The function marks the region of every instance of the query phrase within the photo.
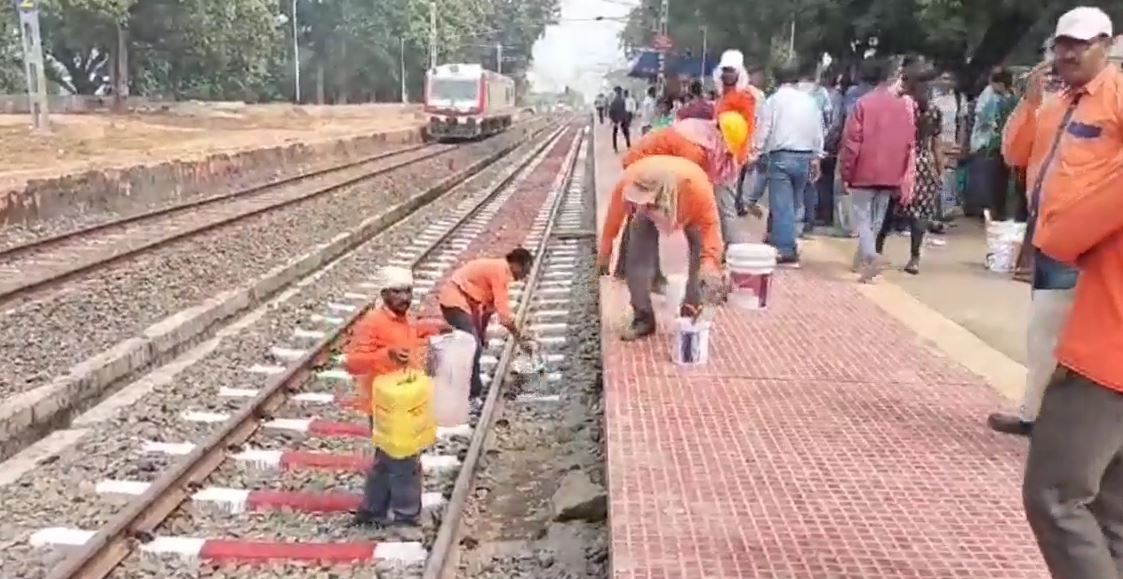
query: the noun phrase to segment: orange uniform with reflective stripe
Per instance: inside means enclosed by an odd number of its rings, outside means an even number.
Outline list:
[[[501,323],[507,325],[515,322],[510,308],[508,290],[513,278],[509,265],[505,258],[482,258],[470,261],[461,266],[442,287],[438,297],[439,303],[442,307],[457,308],[469,313],[473,313],[473,307],[469,302],[469,298],[485,310],[494,310],[499,317]]]
[[[371,387],[373,378],[402,369],[401,365],[390,357],[391,350],[398,349],[407,351],[410,357],[406,367],[424,371],[428,345],[428,338],[440,332],[445,323],[434,320],[412,320],[409,315],[399,316],[383,306],[366,314],[356,325],[344,350],[346,370],[356,378],[357,396],[355,404],[362,413],[370,415],[371,409]]]
[[[723,249],[719,218],[713,186],[706,172],[696,164],[680,157],[660,156],[650,156],[631,164],[624,172],[612,193],[603,228],[598,261],[603,264],[608,263],[616,237],[619,233],[628,215],[629,210],[628,203],[624,198],[624,191],[636,178],[656,165],[663,169],[670,168],[678,174],[678,214],[675,226],[682,228],[694,227],[698,229],[702,240],[702,265],[714,272],[719,272]]]
[[[693,162],[706,171],[710,171],[708,154],[705,148],[687,139],[672,127],[651,132],[644,136],[629,149],[623,158],[622,164],[625,169],[639,160],[655,155],[665,155],[683,158]]]
[[[1033,103],[1021,103],[1009,120],[1005,134],[1004,153],[1010,165],[1027,167],[1027,183],[1031,188],[1042,174],[1041,205],[1034,238],[1035,245],[1053,259],[1076,266],[1079,271],[1074,304],[1057,349],[1057,359],[1063,365],[1106,387],[1123,393],[1123,273],[1123,72],[1111,65],[1079,91],[1083,93],[1054,155],[1049,154],[1065,115],[1076,96],[1067,93],[1035,107]]]

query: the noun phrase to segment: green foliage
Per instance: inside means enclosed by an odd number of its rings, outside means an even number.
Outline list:
[[[278,22],[278,15],[290,18],[292,0],[43,0],[41,19],[50,79],[70,92],[89,95],[103,88],[117,44],[118,23],[126,30],[131,93],[182,99],[265,100],[291,98],[293,77],[291,20]],[[410,92],[419,95],[428,61],[430,0],[297,0],[302,95],[306,101],[321,96],[329,103],[400,99],[402,59]],[[504,72],[518,75],[530,65],[532,45],[558,16],[559,0],[436,0],[438,60],[442,62],[479,62],[494,69],[496,43],[504,45]],[[0,26],[0,89],[7,91],[12,82],[22,85],[22,65],[14,12],[6,1]]]

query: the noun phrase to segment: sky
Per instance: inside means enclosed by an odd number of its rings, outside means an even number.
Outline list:
[[[624,25],[622,20],[588,21],[597,17],[614,18],[626,16],[638,0],[561,0],[561,13],[560,22],[547,28],[543,37],[538,40],[533,49],[533,62],[530,74],[534,91],[559,92],[567,85],[586,94],[588,101],[601,89],[603,76],[609,69],[626,64],[619,46],[618,34]]]

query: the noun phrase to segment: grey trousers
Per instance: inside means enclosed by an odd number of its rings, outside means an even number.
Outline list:
[[[1061,366],[1044,392],[1041,411],[1032,432],[1023,487],[1023,498],[1027,518],[1052,576],[1059,579],[1106,579],[1123,577],[1123,395]]]
[[[737,213],[737,185],[736,181],[730,184],[718,184],[714,186],[721,225],[722,236],[726,246],[733,243],[743,243],[747,241],[746,234],[739,225],[738,221],[739,217]]]
[[[376,520],[387,521],[390,515],[397,521],[416,522],[421,513],[422,479],[422,470],[419,455],[400,459],[392,458],[380,449],[376,449],[373,465],[366,478],[363,500],[360,509],[360,514]]]
[[[882,226],[890,201],[890,189],[852,188],[850,192],[853,216],[852,222],[854,229],[858,236],[858,252],[856,256],[856,261],[869,262],[877,255],[876,246],[876,237]]]
[[[1047,289],[1037,289],[1032,291],[1027,332],[1027,382],[1019,412],[1021,420],[1028,422],[1034,422],[1039,414],[1043,395],[1057,364],[1054,352],[1057,345],[1059,336],[1067,321],[1073,304],[1075,293],[1074,289],[1051,290]]]
[[[628,225],[629,249],[624,257],[627,261],[625,272],[632,307],[637,319],[654,314],[651,295],[653,285],[659,265],[659,233],[653,222],[643,214],[636,214]],[[697,229],[687,228],[685,232],[689,249],[688,277],[684,304],[695,306],[700,305],[701,295],[699,280],[699,272],[701,260],[701,235]]]

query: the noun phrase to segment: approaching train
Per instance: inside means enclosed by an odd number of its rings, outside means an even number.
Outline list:
[[[427,73],[424,111],[428,117],[427,132],[430,137],[439,140],[467,139],[491,135],[504,131],[512,124],[516,109],[515,83],[511,78],[485,69],[480,64],[445,64],[431,70]]]

